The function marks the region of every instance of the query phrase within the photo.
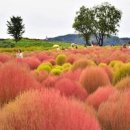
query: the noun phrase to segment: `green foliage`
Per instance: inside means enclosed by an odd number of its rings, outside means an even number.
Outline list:
[[[40,64],[37,68],[38,71],[47,71],[49,73],[51,71],[52,67],[51,63],[42,63],[44,64]]]
[[[130,64],[127,64],[125,65],[117,71],[116,72],[114,75],[114,84],[115,84],[119,81],[125,77],[130,76]]]
[[[15,47],[15,43],[11,42],[7,42],[6,40],[2,40],[1,42],[0,40],[0,47],[7,48],[11,48]]]
[[[102,4],[94,7],[92,8],[87,8],[84,6],[83,5],[77,13],[74,21],[73,28],[77,31],[85,38],[86,42],[87,45],[91,35],[93,34],[96,38],[97,42],[100,46],[102,46],[104,41],[103,41],[105,37],[109,37],[112,34],[116,34],[118,31],[117,27],[119,26],[119,22],[121,18],[121,11],[117,9],[109,3],[106,2]]]
[[[124,63],[122,61],[114,60],[110,62],[109,65],[114,71],[115,73],[117,71],[124,66]]]
[[[89,45],[89,40],[92,33],[92,28],[93,24],[92,26],[94,19],[94,15],[92,10],[88,8],[87,8],[84,6],[82,6],[78,12],[77,11],[75,19],[74,21],[73,28],[81,34],[84,38],[86,42],[86,45]]]
[[[63,54],[59,54],[56,58],[56,64],[59,65],[63,65],[66,61],[66,56]]]
[[[115,6],[113,6],[107,2],[104,3],[98,6],[94,7],[93,11],[94,10],[95,17],[94,24],[95,28],[93,32],[94,32],[94,34],[96,37],[98,43],[101,47],[103,45],[103,41],[105,36],[108,36],[109,38],[110,34],[117,34],[115,33],[119,31],[118,30],[117,27],[119,26],[119,22],[121,18],[121,11],[115,8]]]
[[[57,68],[55,68],[51,70],[51,74],[58,76],[59,75],[62,73],[62,70]]]
[[[15,42],[18,42],[20,39],[21,41],[22,35],[25,31],[24,28],[25,28],[23,22],[22,24],[23,20],[20,16],[14,17],[14,16],[10,18],[10,21],[7,21],[8,33],[9,34],[15,39]]]

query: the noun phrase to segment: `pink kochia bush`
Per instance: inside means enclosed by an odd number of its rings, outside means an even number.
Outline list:
[[[10,100],[14,98],[20,93],[23,91],[27,90],[31,88],[36,88],[41,86],[35,79],[31,74],[29,70],[22,64],[13,62],[11,62],[4,64],[0,69],[0,102],[3,103]]]
[[[65,78],[61,78],[60,81],[59,79],[57,83],[56,81],[55,88],[56,90],[57,88],[60,92],[62,94],[68,97],[73,97],[77,98],[81,100],[85,100],[87,96],[88,95],[86,90],[82,87],[80,85],[78,82],[75,82],[69,79]]]
[[[24,57],[22,61],[27,64],[30,68],[31,70],[32,68],[32,70],[37,68],[40,64],[41,62],[38,58],[32,57],[26,57],[25,59]]]
[[[70,100],[66,98],[61,96],[57,91],[51,90],[33,90],[25,93],[24,93],[15,99],[17,100],[11,102],[3,107],[1,111],[0,112],[0,130],[101,130],[98,122],[95,116],[93,111],[87,106],[86,107],[81,103],[74,100]]]
[[[89,67],[87,68],[81,73],[80,80],[81,85],[86,89],[88,93],[92,93],[99,87],[103,86],[110,85],[110,81],[107,74],[106,73],[102,68],[98,67]]]
[[[81,70],[78,70],[74,71],[69,71],[65,73],[62,75],[60,76],[62,77],[70,79],[74,81],[79,81],[80,75],[82,71]]]
[[[49,74],[45,71],[37,71],[33,70],[35,71],[31,71],[31,73],[35,78],[36,80],[40,82],[40,83],[46,79],[47,79],[48,75]]]
[[[57,81],[58,83],[58,79],[60,79],[56,76],[48,76],[43,82],[42,80],[42,85],[46,87],[47,88],[53,88],[55,85]]]
[[[0,53],[0,62],[4,63],[12,59],[14,59],[8,54]]]
[[[95,92],[88,96],[87,100],[86,100],[89,105],[92,105],[95,109],[99,109],[97,108],[101,105],[100,104],[108,100],[109,96],[116,92],[117,91],[114,87],[110,86],[105,86],[103,87],[99,87]]]
[[[99,119],[103,128],[103,130],[130,130],[130,91],[127,92],[121,93],[120,93],[111,97],[108,101],[100,105],[98,112]]]

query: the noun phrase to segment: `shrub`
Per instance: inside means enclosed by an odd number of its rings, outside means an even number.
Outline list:
[[[34,74],[34,78],[35,77],[37,81],[41,82],[47,78],[48,76],[48,72],[44,71],[39,71],[35,70],[31,72],[32,74],[33,76]]]
[[[88,68],[87,68],[81,73],[80,80],[81,85],[86,89],[88,93],[92,93],[93,92],[99,87],[107,85],[110,85],[110,81],[107,74],[106,73],[102,68],[98,67],[90,67]]]
[[[0,123],[0,129],[3,130],[54,130],[101,130],[98,122],[92,110],[91,111],[89,107],[84,107],[82,103],[73,100],[69,100],[65,97],[61,97],[59,93],[53,90],[50,91],[46,90],[42,91],[38,91],[34,90],[36,91],[30,91],[23,94],[16,98],[16,100],[4,106],[4,107],[1,112]]]
[[[70,79],[74,81],[79,81],[79,78],[82,71],[81,70],[78,70],[74,71],[69,71],[63,74],[62,73],[62,77],[64,77]]]
[[[34,57],[27,57],[23,59],[23,62],[29,65],[30,69],[36,69],[40,64],[41,63],[40,60]]]
[[[62,70],[57,68],[55,68],[51,70],[51,74],[53,75],[57,75],[57,76],[61,74],[62,72]]]
[[[4,63],[11,60],[12,58],[10,55],[2,53],[0,53],[0,62]]]
[[[43,53],[41,52],[37,54],[36,55],[36,56],[41,62],[46,61],[47,61],[53,57],[49,56],[47,53]]]
[[[103,129],[108,130],[129,130],[130,128],[130,102],[129,104],[130,96],[130,92],[126,93],[122,93],[118,95],[118,99],[117,97],[115,101],[115,96],[113,101],[112,99],[100,105],[98,113],[99,119],[103,127]]]
[[[72,67],[72,71],[74,71],[78,69],[84,69],[88,66],[96,66],[96,65],[93,61],[84,59],[80,60],[79,60],[74,63]]]
[[[101,68],[103,68],[107,74],[109,78],[111,83],[113,82],[113,71],[112,70],[109,66],[105,65],[107,66],[101,66]]]
[[[111,66],[115,72],[119,70],[119,69],[123,67],[124,63],[122,61],[114,60],[109,63],[110,68]]]
[[[87,93],[84,88],[81,87],[78,83],[66,78],[62,78],[57,81],[59,82],[56,82],[55,87],[55,88],[59,90],[61,94],[66,96],[69,97],[75,97],[81,100],[85,100],[87,96]]]
[[[116,89],[111,86],[108,86],[104,87],[99,87],[95,92],[88,96],[87,100],[86,100],[89,105],[91,105],[96,109],[98,109],[101,103],[102,103],[108,100],[109,96],[113,94],[116,90]]]
[[[46,87],[47,88],[53,88],[54,87],[56,82],[58,81],[58,77],[53,75],[48,76],[43,82],[42,80],[42,85]]]
[[[69,55],[67,55],[67,62],[71,64],[73,64],[76,60],[76,56],[71,54]]]
[[[40,87],[40,85],[31,74],[30,72],[24,65],[10,62],[5,64],[3,64],[5,65],[0,68],[0,102],[3,103],[8,101],[14,98],[20,93],[26,90],[33,89],[31,88],[36,88]]]
[[[38,72],[39,71],[47,71],[49,73],[51,71],[52,67],[51,63],[43,63],[41,64],[37,67]]]
[[[66,72],[70,70],[72,65],[69,63],[65,63],[63,66],[63,71]]]
[[[66,63],[66,56],[62,54],[59,54],[56,58],[56,64],[59,65],[64,65],[62,64]]]
[[[120,81],[117,83],[115,87],[120,90],[129,90],[130,88],[130,77],[126,77],[124,78]]]
[[[114,84],[115,84],[125,77],[126,77],[130,75],[130,65],[124,65],[120,70],[116,71],[116,73],[114,75]]]

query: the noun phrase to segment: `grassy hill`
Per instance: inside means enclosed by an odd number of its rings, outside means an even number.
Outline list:
[[[70,44],[67,43],[67,44],[64,42],[51,42],[43,40],[37,39],[31,39],[25,38],[21,40],[17,43],[14,43],[16,42],[12,39],[0,39],[0,52],[5,51],[12,51],[12,49],[19,48],[23,49],[24,50],[30,51],[37,50],[44,50],[53,49],[53,45],[57,44],[64,48],[66,48],[70,47]]]

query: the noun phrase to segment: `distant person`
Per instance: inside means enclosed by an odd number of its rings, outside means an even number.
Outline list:
[[[16,52],[16,57],[19,58],[23,58],[23,54],[21,49],[18,49],[17,54]]]
[[[128,42],[128,50],[130,50],[130,42]]]

